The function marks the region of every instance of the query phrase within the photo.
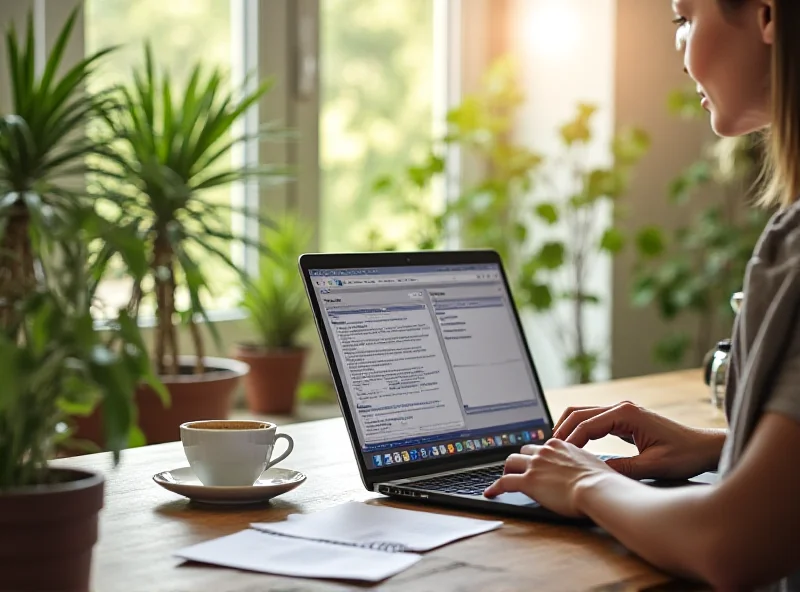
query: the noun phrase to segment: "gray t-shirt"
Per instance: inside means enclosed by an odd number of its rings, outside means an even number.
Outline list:
[[[800,202],[774,215],[761,236],[747,267],[744,284],[745,296],[735,322],[725,398],[729,428],[720,463],[720,471],[723,476],[735,468],[760,418],[767,412],[776,412],[800,422]],[[800,592],[800,572],[763,589],[770,592],[787,591]]]

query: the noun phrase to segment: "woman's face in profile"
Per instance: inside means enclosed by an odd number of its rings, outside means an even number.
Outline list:
[[[677,47],[684,52],[684,64],[687,72],[697,84],[697,89],[704,108],[710,112],[712,129],[720,136],[739,136],[764,128],[770,124],[770,89],[772,28],[770,16],[771,0],[746,0],[742,2],[732,2],[728,0],[674,0],[672,4],[675,15]]]

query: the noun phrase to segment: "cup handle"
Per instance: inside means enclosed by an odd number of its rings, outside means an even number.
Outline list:
[[[294,445],[293,440],[288,434],[280,433],[275,436],[275,444],[281,438],[286,439],[287,443],[287,448],[282,455],[277,458],[272,460],[268,463],[267,468],[269,468],[275,465],[283,460],[289,456],[293,450]]]

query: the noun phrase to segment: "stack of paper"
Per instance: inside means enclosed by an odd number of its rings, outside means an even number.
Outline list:
[[[471,519],[351,502],[309,515],[291,515],[284,522],[251,524],[252,529],[203,543],[178,551],[175,555],[189,560],[253,571],[289,576],[369,581],[380,581],[406,569],[421,559],[420,555],[408,551],[424,552],[454,541],[500,528],[502,522]]]
[[[253,523],[252,527],[263,531],[312,540],[346,544],[393,552],[404,551],[425,552],[458,540],[500,528],[503,522],[471,519],[354,502],[350,502],[315,513],[304,515],[298,514],[290,515],[286,521],[274,523]]]
[[[314,578],[360,580],[374,582],[383,580],[408,568],[421,559],[420,555],[404,553],[391,553],[273,535],[256,530],[245,530],[238,533],[196,545],[179,551],[177,556],[188,560],[251,571],[287,576]]]

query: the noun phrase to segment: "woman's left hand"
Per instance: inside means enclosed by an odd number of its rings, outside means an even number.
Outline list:
[[[593,454],[560,440],[552,439],[542,446],[530,445],[523,447],[520,454],[513,454],[507,460],[505,466],[505,475],[485,490],[485,497],[492,497],[509,492],[520,492],[537,501],[543,506],[564,516],[579,517],[583,515],[576,505],[576,491],[580,485],[584,485],[607,473],[615,473],[606,463]]]

